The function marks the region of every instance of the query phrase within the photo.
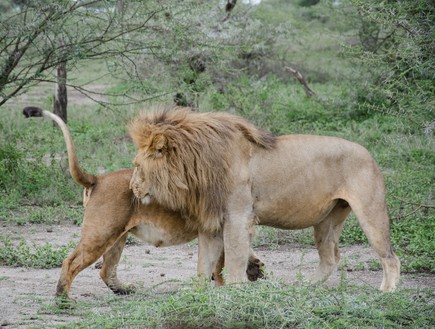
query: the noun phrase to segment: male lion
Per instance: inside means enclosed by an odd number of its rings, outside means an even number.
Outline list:
[[[69,167],[72,177],[76,182],[85,187],[83,201],[85,209],[80,241],[69,257],[64,260],[57,288],[56,296],[67,298],[72,282],[77,274],[103,256],[103,264],[99,274],[105,283],[115,294],[126,294],[132,292],[132,288],[123,284],[118,280],[116,269],[126,242],[127,234],[131,233],[146,243],[159,247],[186,243],[196,238],[198,234],[196,229],[185,224],[186,220],[180,213],[163,207],[155,202],[145,205],[138,204],[129,186],[133,170],[128,169],[97,176],[85,172],[79,165],[72,138],[66,125],[61,118],[50,112],[34,107],[26,107],[23,111],[26,117],[37,116],[47,117],[55,121],[62,130],[66,143],[68,153]],[[247,272],[249,278],[252,282],[263,275],[262,269],[263,264],[251,250]],[[213,274],[216,284],[221,285],[223,281],[221,274],[224,259],[222,254]]]
[[[201,275],[210,276],[220,253],[220,248],[224,248],[228,284],[246,280],[245,272],[249,254],[249,228],[254,224],[266,225],[284,229],[301,229],[313,226],[315,242],[320,258],[320,263],[312,278],[312,282],[325,281],[336,267],[339,260],[338,241],[344,222],[350,211],[354,211],[362,228],[382,263],[384,274],[380,289],[384,291],[394,291],[400,275],[400,262],[391,247],[383,177],[376,164],[366,149],[359,145],[339,138],[309,135],[292,135],[275,137],[257,128],[242,118],[228,113],[196,113],[184,108],[145,111],[130,123],[129,131],[138,149],[134,162],[136,167],[130,184],[136,196],[144,202],[155,199],[163,205],[187,214],[199,231],[199,246],[198,269]]]

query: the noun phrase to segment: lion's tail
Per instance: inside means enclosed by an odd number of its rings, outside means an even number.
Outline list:
[[[91,187],[96,183],[97,177],[83,170],[79,165],[74,143],[73,142],[69,131],[66,125],[62,119],[58,116],[48,111],[43,110],[37,107],[30,106],[32,107],[24,107],[23,112],[26,118],[31,117],[47,117],[55,121],[57,125],[61,128],[65,141],[68,155],[69,167],[71,175],[76,182],[81,185],[87,188]]]

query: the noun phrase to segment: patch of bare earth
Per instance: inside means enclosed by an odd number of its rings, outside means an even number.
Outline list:
[[[31,326],[54,326],[79,319],[77,317],[65,314],[51,314],[42,310],[41,305],[52,304],[57,281],[60,273],[60,268],[47,270],[43,269],[17,268],[0,266],[0,328],[25,328]],[[188,280],[196,275],[197,249],[196,243],[166,248],[159,248],[134,244],[126,247],[118,269],[119,278],[124,282],[137,284],[139,290],[155,289],[162,290],[170,288],[174,289],[175,282]],[[257,254],[267,266],[268,277],[275,277],[289,283],[295,283],[299,274],[308,275],[313,271],[318,261],[318,256],[315,248],[287,245],[275,249],[257,248]],[[7,236],[13,241],[25,240],[29,243],[44,244],[48,241],[55,246],[65,245],[72,241],[79,241],[80,228],[71,224],[51,225],[30,225],[20,226],[4,223],[0,228],[0,236]],[[92,302],[112,294],[99,277],[99,270],[92,266],[79,273],[72,286],[70,296],[79,301]],[[326,284],[330,286],[337,286],[343,273],[350,284],[366,284],[378,288],[382,279],[382,271],[372,271],[367,270],[338,271],[332,275]],[[346,268],[351,268],[368,262],[376,258],[370,248],[362,246],[341,247],[342,258],[347,264]],[[434,288],[434,275],[409,275],[403,274],[401,287],[412,288]],[[162,284],[155,288],[158,283]]]
[[[57,314],[44,310],[43,305],[50,305],[54,303],[54,295],[61,268],[49,269],[50,270],[0,266],[0,329],[39,327],[52,327],[78,320],[78,316],[69,315],[65,313]],[[166,248],[159,248],[143,245],[127,245],[118,268],[118,276],[124,283],[134,283],[140,290],[145,291],[152,288],[158,291],[177,288],[177,282],[186,281],[196,276],[197,248],[195,243]],[[318,262],[318,255],[314,247],[309,248],[298,245],[288,245],[277,248],[256,248],[257,254],[265,264],[268,277],[274,277],[290,284],[296,282],[299,275],[306,276],[313,272]],[[29,244],[43,245],[47,242],[60,247],[80,239],[80,228],[71,224],[47,224],[18,226],[14,224],[3,223],[0,218],[0,237],[6,237],[17,242],[23,239]],[[334,287],[338,285],[343,273],[350,284],[369,285],[378,289],[382,279],[382,271],[368,271],[367,264],[376,258],[371,249],[364,246],[341,247],[342,262],[347,262],[347,269],[366,267],[366,270],[336,271],[325,284]],[[99,270],[91,266],[79,274],[73,283],[70,294],[76,301],[93,302],[112,294],[99,277]],[[41,85],[40,87],[17,98],[15,105],[18,109],[30,105],[45,107],[47,99],[53,95],[52,85]],[[411,275],[403,274],[401,288],[435,288],[434,275]],[[75,90],[68,90],[68,101],[70,105],[95,105],[94,101]],[[92,91],[92,99],[105,100],[103,95],[106,85],[91,85],[86,88]]]

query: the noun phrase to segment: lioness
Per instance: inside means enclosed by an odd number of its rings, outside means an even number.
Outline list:
[[[400,262],[391,247],[383,177],[375,162],[366,149],[359,145],[339,138],[309,135],[292,135],[276,137],[257,128],[242,118],[228,113],[199,113],[183,108],[145,111],[130,123],[129,131],[138,149],[134,162],[136,167],[131,180],[131,187],[137,197],[145,203],[155,199],[163,205],[187,214],[199,229],[199,246],[198,271],[209,278],[223,247],[225,251],[225,266],[228,273],[227,282],[234,283],[246,280],[245,270],[249,256],[249,228],[254,224],[266,225],[284,229],[301,229],[313,226],[315,242],[321,261],[311,280],[315,282],[326,280],[336,267],[340,257],[338,243],[344,221],[352,209],[371,245],[381,260],[384,272],[381,290],[390,291],[395,290],[400,274]]]
[[[186,243],[195,239],[198,234],[197,229],[186,224],[186,217],[177,212],[163,207],[155,202],[146,205],[138,204],[129,186],[132,169],[121,170],[98,176],[85,172],[79,165],[72,138],[66,125],[61,118],[50,112],[34,107],[26,107],[22,110],[26,117],[34,117],[43,116],[54,120],[62,130],[66,143],[68,153],[69,167],[72,177],[76,182],[85,187],[83,202],[85,208],[80,241],[69,257],[64,260],[56,292],[57,296],[67,298],[72,282],[77,274],[103,256],[103,263],[100,273],[101,278],[112,291],[117,294],[126,294],[132,292],[132,287],[124,285],[118,280],[116,269],[126,242],[128,233],[131,233],[146,243],[158,247],[169,246]],[[251,281],[263,276],[263,264],[251,249],[250,261],[246,271]],[[217,285],[221,285],[223,281],[221,273],[223,266],[224,257],[222,253],[213,275]]]

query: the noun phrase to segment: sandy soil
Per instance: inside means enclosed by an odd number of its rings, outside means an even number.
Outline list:
[[[43,306],[53,304],[56,286],[61,268],[47,270],[41,269],[16,268],[0,266],[0,329],[39,327],[52,327],[78,319],[73,316],[65,314],[55,314],[45,311]],[[118,276],[124,283],[132,283],[145,290],[161,283],[157,289],[168,289],[168,286],[174,287],[173,280],[187,281],[196,275],[197,247],[195,243],[165,248],[142,245],[127,245],[118,268]],[[275,249],[261,248],[256,249],[257,254],[266,265],[267,275],[291,283],[295,282],[297,274],[308,275],[313,271],[318,261],[317,251],[313,247],[309,248],[300,246],[286,245]],[[80,228],[71,224],[51,225],[30,225],[20,226],[4,223],[0,217],[0,237],[4,236],[18,242],[23,239],[30,243],[41,245],[49,242],[55,246],[62,246],[74,241],[78,242],[80,235]],[[341,247],[342,258],[347,264],[345,274],[350,284],[366,284],[378,288],[382,280],[382,271],[351,270],[376,258],[371,249],[363,246]],[[112,294],[99,277],[99,270],[91,266],[79,274],[72,285],[70,296],[78,301],[91,302]],[[400,288],[435,288],[435,275],[408,275],[404,274]],[[24,95],[17,99],[17,107],[29,105],[43,106],[34,99],[44,99],[52,94],[52,87]],[[76,91],[68,90],[69,104],[89,105],[96,104]],[[331,276],[326,284],[333,287],[339,284],[341,272],[336,272]],[[97,85],[88,87],[96,93],[102,92],[106,86]],[[97,93],[95,97],[101,99]]]
[[[52,305],[56,285],[61,268],[50,269],[50,270],[3,267],[0,270],[0,328],[27,328],[33,326],[53,326],[75,320],[75,317],[64,314],[50,314],[41,310],[41,305]],[[173,284],[165,281],[178,280],[184,281],[196,276],[197,247],[195,243],[165,248],[134,244],[127,246],[118,268],[119,279],[127,283],[135,283],[141,289],[148,289],[162,282],[158,289],[164,289]],[[266,264],[269,277],[275,277],[290,283],[294,282],[298,273],[306,275],[313,271],[318,261],[317,251],[313,248],[287,245],[275,249],[257,248],[257,254]],[[7,236],[15,242],[21,239],[41,245],[47,242],[60,246],[79,240],[80,228],[71,224],[53,225],[32,225],[20,226],[0,223],[0,236]],[[71,297],[79,301],[95,301],[112,293],[99,278],[99,270],[92,266],[79,274],[72,286]],[[365,264],[375,257],[370,248],[361,246],[342,247],[342,259],[346,260],[348,269],[352,269],[355,265]],[[347,270],[345,274],[349,282],[356,284],[367,284],[374,287],[379,287],[382,277],[382,271],[359,270]],[[401,287],[435,287],[434,276],[422,275],[403,275]],[[330,286],[338,285],[340,278],[340,271],[333,274],[326,284]]]

